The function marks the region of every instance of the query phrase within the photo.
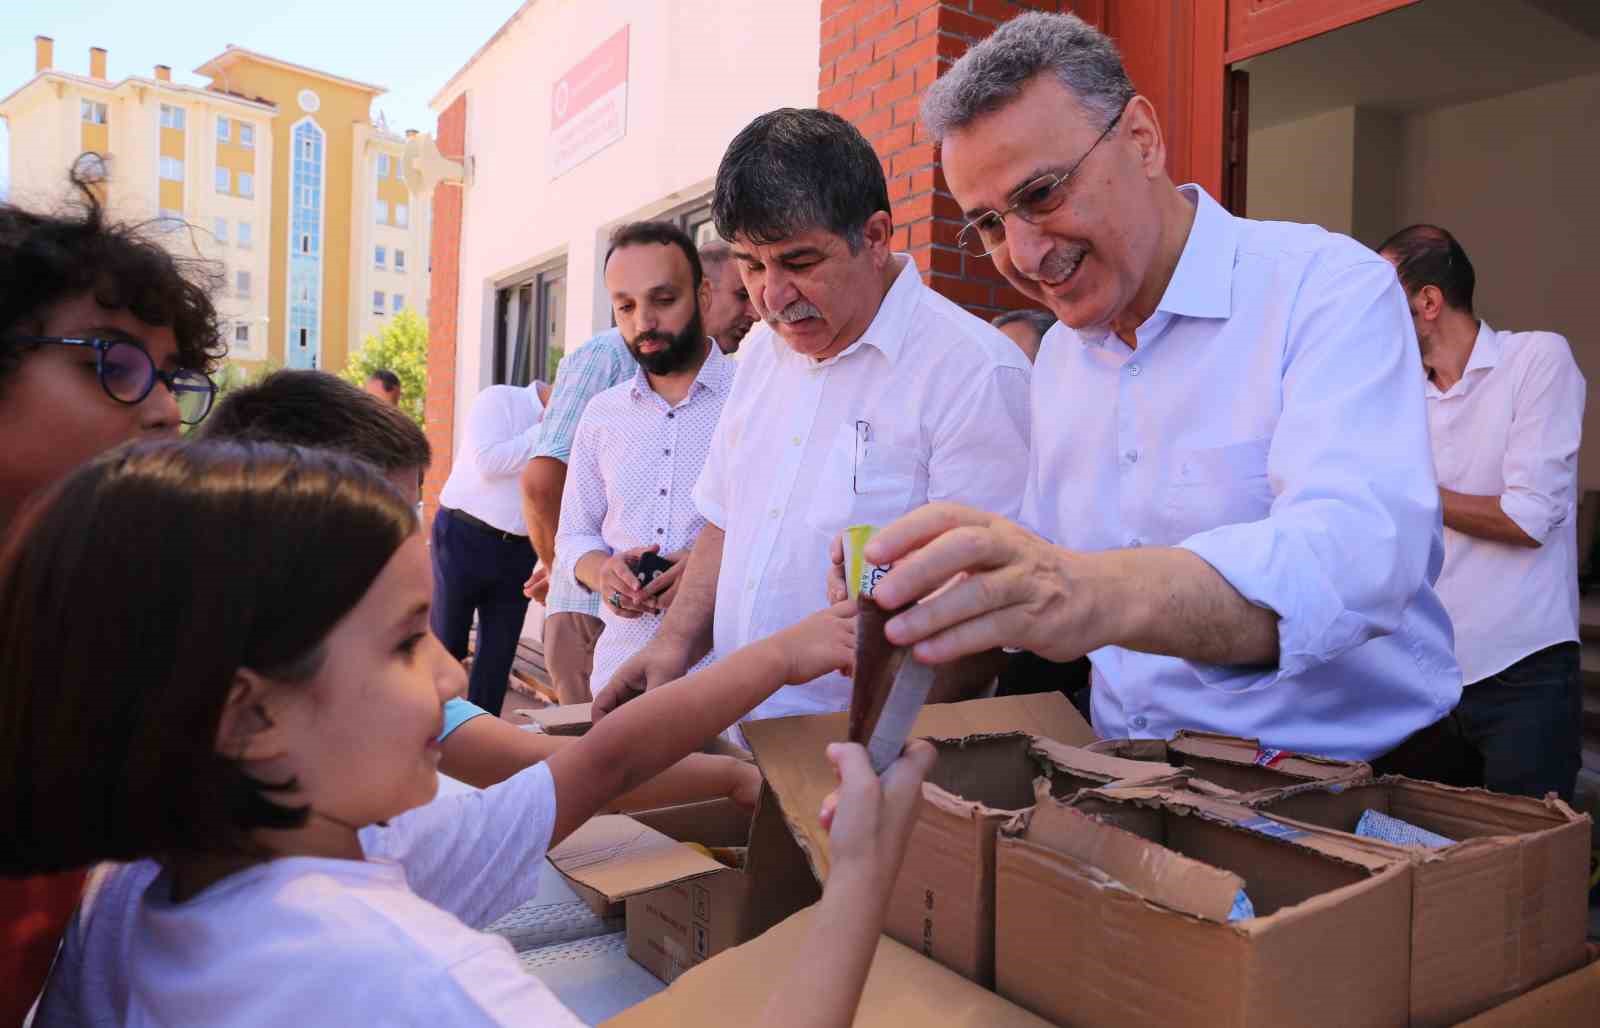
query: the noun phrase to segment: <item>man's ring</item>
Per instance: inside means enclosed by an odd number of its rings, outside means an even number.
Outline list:
[[[611,597],[611,604],[616,608],[620,608],[622,604],[622,598],[619,591],[614,591]]]

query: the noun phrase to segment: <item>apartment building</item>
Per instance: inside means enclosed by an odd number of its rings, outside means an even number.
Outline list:
[[[117,219],[148,220],[175,252],[213,261],[232,359],[248,364],[269,362],[291,367],[340,369],[366,336],[378,333],[390,317],[408,307],[427,312],[428,210],[413,200],[403,172],[405,137],[371,121],[370,105],[384,89],[231,45],[196,70],[205,84],[175,83],[169,66],[157,65],[150,76],[108,77],[106,50],[91,48],[87,75],[54,67],[54,41],[39,36],[34,77],[0,101],[0,114],[10,127],[10,200],[26,206],[53,208],[69,197],[68,169],[86,161],[105,178],[101,196]]]

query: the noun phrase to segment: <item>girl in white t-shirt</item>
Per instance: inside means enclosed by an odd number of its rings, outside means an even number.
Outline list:
[[[461,691],[464,673],[428,630],[429,564],[413,511],[374,469],[329,454],[261,444],[161,443],[120,450],[89,465],[37,499],[16,523],[0,562],[0,798],[11,824],[0,836],[0,874],[31,874],[119,859],[96,875],[39,1007],[36,1024],[580,1024],[540,982],[524,972],[506,940],[471,930],[530,897],[543,853],[617,795],[673,763],[787,683],[800,683],[849,663],[854,629],[848,605],[836,606],[616,710],[580,741],[495,787],[433,804],[442,702]],[[830,748],[843,783],[832,808],[833,866],[811,937],[769,1006],[771,1024],[848,1024],[854,1012],[932,750],[918,743],[880,781],[857,746]]]

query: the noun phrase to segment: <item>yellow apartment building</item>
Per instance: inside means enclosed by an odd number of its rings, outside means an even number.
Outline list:
[[[54,68],[53,40],[36,36],[36,74],[0,102],[0,114],[10,125],[10,200],[28,207],[53,208],[68,197],[67,171],[87,153],[102,155],[106,185],[102,195],[115,218],[152,221],[177,252],[212,260],[223,284],[218,298],[234,360],[337,371],[366,336],[378,333],[390,317],[409,306],[426,316],[428,281],[428,205],[413,198],[401,167],[406,138],[372,122],[370,104],[384,89],[231,45],[195,71],[209,81],[203,86],[173,82],[170,67],[157,65],[150,76],[108,77],[106,50],[91,48],[87,76]]]

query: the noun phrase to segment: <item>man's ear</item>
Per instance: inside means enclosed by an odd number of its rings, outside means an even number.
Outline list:
[[[712,281],[709,275],[703,274],[697,291],[697,300],[700,312],[702,316],[711,311],[713,303],[713,294]],[[725,268],[723,273],[728,272]]]
[[[1124,109],[1121,122],[1114,132],[1125,131],[1136,148],[1140,166],[1147,178],[1153,179],[1166,174],[1166,147],[1156,111],[1150,101],[1141,95],[1136,95]]]
[[[1444,305],[1442,292],[1436,285],[1423,285],[1418,291],[1419,313],[1424,320],[1431,321],[1436,320],[1442,312]]]
[[[881,268],[892,256],[893,219],[887,211],[877,211],[870,216],[863,227],[864,244],[873,254],[875,266]]]
[[[216,748],[219,753],[234,760],[250,762],[271,760],[282,756],[286,749],[286,728],[281,722],[282,687],[248,669],[241,669],[236,673],[219,721]]]

